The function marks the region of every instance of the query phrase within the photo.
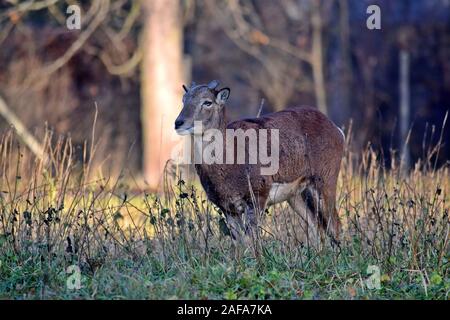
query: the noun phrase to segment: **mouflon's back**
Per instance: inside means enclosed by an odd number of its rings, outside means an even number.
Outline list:
[[[293,107],[278,112],[265,115],[258,118],[238,120],[229,124],[226,128],[233,129],[240,129],[244,130],[251,129],[275,129],[279,131],[279,172],[272,177],[274,182],[289,182],[295,180],[298,176],[317,175],[326,175],[334,173],[340,165],[340,162],[343,155],[345,138],[342,131],[327,117],[315,108],[306,107]],[[268,155],[271,151],[270,146],[270,134],[268,134]]]

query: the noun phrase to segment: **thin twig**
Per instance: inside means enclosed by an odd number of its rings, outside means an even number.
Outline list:
[[[261,114],[264,104],[265,101],[263,97],[261,100],[261,101],[259,109],[257,114],[257,118],[259,118]]]
[[[0,115],[4,117],[4,118],[15,130],[18,136],[23,142],[33,153],[37,157],[45,162],[46,162],[46,157],[44,152],[44,148],[40,142],[31,134],[24,124],[14,113],[8,106],[2,97],[0,97]]]

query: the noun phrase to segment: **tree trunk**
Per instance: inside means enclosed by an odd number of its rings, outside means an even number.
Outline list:
[[[323,113],[327,115],[326,89],[325,84],[323,64],[323,60],[324,56],[323,52],[322,33],[322,22],[320,8],[320,0],[314,1],[314,6],[312,12],[311,25],[312,23],[312,45],[311,60],[313,76],[315,96],[318,109]]]
[[[182,43],[182,24],[179,0],[154,0],[143,2],[147,13],[147,19],[144,30],[143,47],[144,53],[141,71],[141,92],[142,106],[141,119],[143,135],[143,172],[145,180],[148,184],[150,189],[155,190],[160,189],[164,168],[167,161],[171,156],[172,149],[180,140],[175,133],[173,124],[178,113],[182,95],[183,73],[182,60],[183,56]]]
[[[340,13],[339,17],[340,55],[342,63],[340,70],[341,70],[340,75],[339,87],[342,104],[338,106],[338,111],[334,113],[338,125],[348,125],[347,121],[351,116],[350,108],[352,99],[351,96],[351,91],[353,79],[352,78],[353,73],[351,59],[350,39],[349,8],[348,0],[339,0],[339,7]]]
[[[402,147],[401,164],[403,173],[406,173],[410,166],[410,154],[408,136],[409,132],[410,110],[410,89],[409,78],[410,58],[408,50],[401,49],[399,54],[400,76],[399,86],[400,106],[400,134],[401,140],[400,142]]]

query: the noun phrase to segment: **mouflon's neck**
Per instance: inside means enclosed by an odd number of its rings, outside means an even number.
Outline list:
[[[208,122],[207,128],[203,128],[203,137],[208,136],[208,130],[211,129],[217,130],[221,131],[224,136],[225,136],[225,134],[228,122],[226,115],[226,112],[224,107],[222,107],[222,109],[215,111],[213,115],[211,117]]]
[[[226,134],[226,130],[228,122],[227,121],[226,112],[224,107],[220,110],[216,111],[210,120],[208,124],[208,128],[202,132],[202,140],[206,139],[209,140],[210,135],[215,133],[212,132],[216,130],[219,130],[222,134],[222,136],[225,140]]]
[[[207,130],[203,132],[200,139],[195,138],[195,135],[193,140],[194,144],[194,148],[193,150],[195,154],[193,159],[199,159],[203,156],[203,152],[209,143],[203,143],[206,141],[211,142],[211,135],[217,134],[212,131],[207,132],[209,128],[210,129],[219,130],[221,133],[223,149],[223,155],[227,154],[225,149],[226,141],[226,129],[228,124],[226,114],[225,108],[224,107],[216,112],[210,122],[210,126]]]
[[[219,112],[218,126],[217,129],[219,129],[225,137],[224,133],[225,134],[228,121],[226,115],[225,107],[222,107],[222,108]]]

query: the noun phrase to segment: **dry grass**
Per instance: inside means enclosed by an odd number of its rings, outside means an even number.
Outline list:
[[[365,151],[355,152],[347,148],[339,183],[338,207],[345,231],[339,248],[325,240],[317,247],[310,247],[305,241],[302,223],[296,215],[284,205],[275,206],[265,215],[260,236],[245,247],[233,245],[220,212],[208,201],[200,189],[177,179],[166,179],[164,195],[148,194],[140,188],[133,175],[124,169],[119,179],[106,178],[87,161],[87,153],[95,154],[95,147],[85,150],[83,161],[76,161],[70,139],[54,138],[49,132],[45,138],[46,153],[49,160],[45,163],[28,155],[16,140],[13,132],[3,134],[0,143],[0,298],[139,298],[289,298],[329,298],[423,298],[448,299],[450,287],[449,274],[449,170],[447,166],[436,168],[434,161],[440,145],[427,148],[428,157],[406,172],[395,162],[388,168],[384,166],[378,154],[369,147]],[[65,273],[70,265],[80,266],[83,286],[77,290],[71,290],[65,285],[71,274]],[[370,289],[367,285],[368,267],[373,265],[379,268],[380,289]]]

